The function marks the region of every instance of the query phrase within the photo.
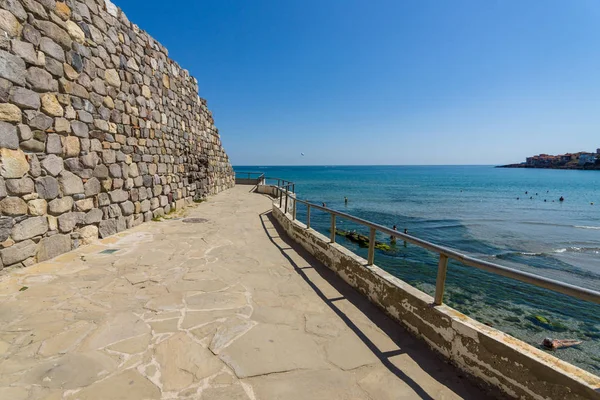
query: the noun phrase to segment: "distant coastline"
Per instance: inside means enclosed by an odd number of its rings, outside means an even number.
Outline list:
[[[495,168],[520,168],[543,169],[551,169],[574,170],[600,170],[600,165],[582,165],[584,166],[576,165],[562,165],[552,166],[554,165],[546,166],[538,166],[528,165],[525,163],[518,164],[511,164],[495,166]]]
[[[527,157],[525,162],[498,166],[495,168],[526,168],[549,169],[585,170],[600,170],[600,147],[594,152],[588,152],[568,153],[557,155],[540,154],[532,157]]]

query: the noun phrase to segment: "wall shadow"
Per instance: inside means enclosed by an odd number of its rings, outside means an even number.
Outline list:
[[[503,399],[507,397],[498,397],[498,393],[491,393],[488,388],[482,388],[470,378],[428,347],[425,343],[415,338],[405,329],[345,282],[331,270],[322,264],[301,246],[288,237],[286,233],[269,210],[259,215],[263,228],[269,239],[280,251],[293,267],[295,271],[312,289],[322,300],[343,321],[383,364],[388,370],[408,385],[421,399],[435,399],[429,393],[396,365],[392,357],[403,355],[408,357],[433,379],[439,382],[464,399]],[[395,345],[396,349],[382,351],[367,334],[358,326],[359,322],[354,320],[336,304],[344,300],[360,311],[365,317],[379,328]],[[296,252],[307,264],[299,266],[287,252]],[[311,270],[318,274],[319,280],[312,278],[306,273]],[[324,292],[332,292],[331,287],[337,292],[337,296],[329,298]],[[326,283],[318,282],[321,278]]]

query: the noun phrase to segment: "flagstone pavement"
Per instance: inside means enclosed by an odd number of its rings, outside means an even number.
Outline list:
[[[290,241],[274,225],[269,212],[272,203],[267,197],[250,192],[250,186],[238,186],[185,210],[185,217],[200,218],[199,223],[187,223],[181,218],[146,224],[25,269],[0,271],[0,399],[82,399],[328,399],[424,399],[491,398],[385,315]]]

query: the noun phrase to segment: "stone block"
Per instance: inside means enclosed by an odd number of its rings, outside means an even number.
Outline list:
[[[46,152],[50,154],[55,154],[62,155],[63,153],[63,148],[61,138],[59,135],[55,134],[50,134],[47,136],[46,145]]]
[[[64,164],[63,159],[53,154],[49,154],[41,163],[42,168],[49,174],[53,176],[58,176],[64,169]]]
[[[16,87],[11,92],[10,97],[10,101],[18,106],[22,108],[28,109],[32,109],[37,110],[41,104],[39,94],[26,88]]]
[[[43,216],[47,214],[47,204],[46,200],[42,199],[33,199],[35,200],[31,200],[27,203],[28,207],[29,214],[33,216]]]
[[[10,217],[4,216],[0,216],[0,242],[3,242],[7,240],[10,235],[11,232],[14,225],[14,219]]]
[[[72,195],[77,194],[84,193],[84,188],[82,180],[76,175],[66,170],[60,173],[59,180],[59,184],[63,195]]]
[[[90,244],[97,240],[99,235],[99,230],[97,226],[93,225],[89,225],[81,228],[77,230],[77,233],[79,233],[81,238],[81,242],[85,245]]]
[[[109,220],[104,220],[99,223],[99,234],[101,238],[104,238],[114,234],[117,233],[117,223],[115,219],[107,219]]]
[[[122,211],[122,215],[127,216],[131,215],[134,213],[135,209],[134,204],[130,201],[126,201],[124,202],[119,204],[119,207],[120,205]]]
[[[89,136],[89,130],[88,126],[84,122],[78,121],[73,121],[71,124],[71,128],[74,134],[79,137],[82,138],[88,138]]]
[[[28,177],[24,177],[17,179],[6,179],[5,182],[8,193],[12,195],[23,195],[31,193],[34,191],[34,183],[32,179]]]
[[[78,138],[74,136],[68,136],[62,137],[63,151],[65,157],[77,157],[80,152],[80,142]]]
[[[20,109],[16,105],[8,103],[0,103],[0,121],[13,122],[21,122],[22,118],[22,114]]]
[[[0,201],[0,214],[2,215],[13,216],[26,215],[28,211],[27,204],[24,200],[19,197],[7,197]]]
[[[79,224],[83,222],[86,213],[80,212],[68,212],[63,214],[58,217],[58,225],[60,232],[66,233],[71,231]]]
[[[40,216],[38,217],[32,217],[25,220],[15,225],[12,229],[11,235],[12,239],[17,242],[21,241],[45,234],[48,230],[48,223],[46,217]]]
[[[86,213],[84,220],[84,224],[88,225],[91,224],[99,223],[102,219],[103,218],[103,214],[101,210],[97,208],[93,208],[95,209],[91,209],[88,213]]]
[[[3,264],[7,266],[21,262],[36,254],[37,245],[34,241],[30,240],[26,240],[16,244],[7,248],[0,250],[0,255],[2,259]]]
[[[39,246],[37,252],[37,261],[40,262],[48,260],[72,250],[72,246],[70,236],[66,235],[57,234],[52,236],[44,238],[40,241]]]
[[[74,202],[71,197],[64,197],[57,199],[55,199],[49,202],[48,207],[50,213],[53,214],[58,215],[72,210]]]
[[[40,96],[41,98],[41,110],[48,115],[54,117],[62,117],[64,114],[64,110],[58,101],[56,95],[49,93],[45,93]]]
[[[5,122],[0,121],[0,147],[15,150],[19,148],[19,139],[17,133],[17,128],[12,124]]]
[[[43,69],[36,67],[30,67],[26,73],[26,79],[33,89],[38,91],[57,92],[58,90],[58,82],[53,78],[51,74]]]
[[[128,200],[129,196],[127,192],[123,190],[119,189],[113,191],[109,193],[111,201],[111,202],[116,203],[123,202],[127,200]]]
[[[48,176],[44,177],[40,177],[35,180],[35,189],[39,196],[43,199],[50,200],[58,197],[59,193],[59,186],[58,181],[53,177]]]
[[[19,85],[24,86],[26,79],[26,67],[25,63],[23,59],[8,52],[0,49],[0,77]]]
[[[94,202],[92,198],[86,198],[88,199],[79,200],[75,202],[75,209],[78,211],[86,212],[94,208]]]
[[[21,178],[29,171],[30,167],[24,153],[20,149],[15,150],[4,148],[0,148],[0,175],[5,178]]]

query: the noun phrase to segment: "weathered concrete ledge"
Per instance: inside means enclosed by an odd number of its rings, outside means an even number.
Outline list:
[[[375,266],[367,266],[367,261],[338,244],[332,244],[328,238],[296,220],[279,208],[278,202],[273,203],[273,215],[289,236],[320,261],[389,315],[466,373],[489,385],[496,387],[512,397],[526,399],[600,399],[600,378],[548,354],[502,332],[482,324],[447,306],[432,307],[433,298]]]

